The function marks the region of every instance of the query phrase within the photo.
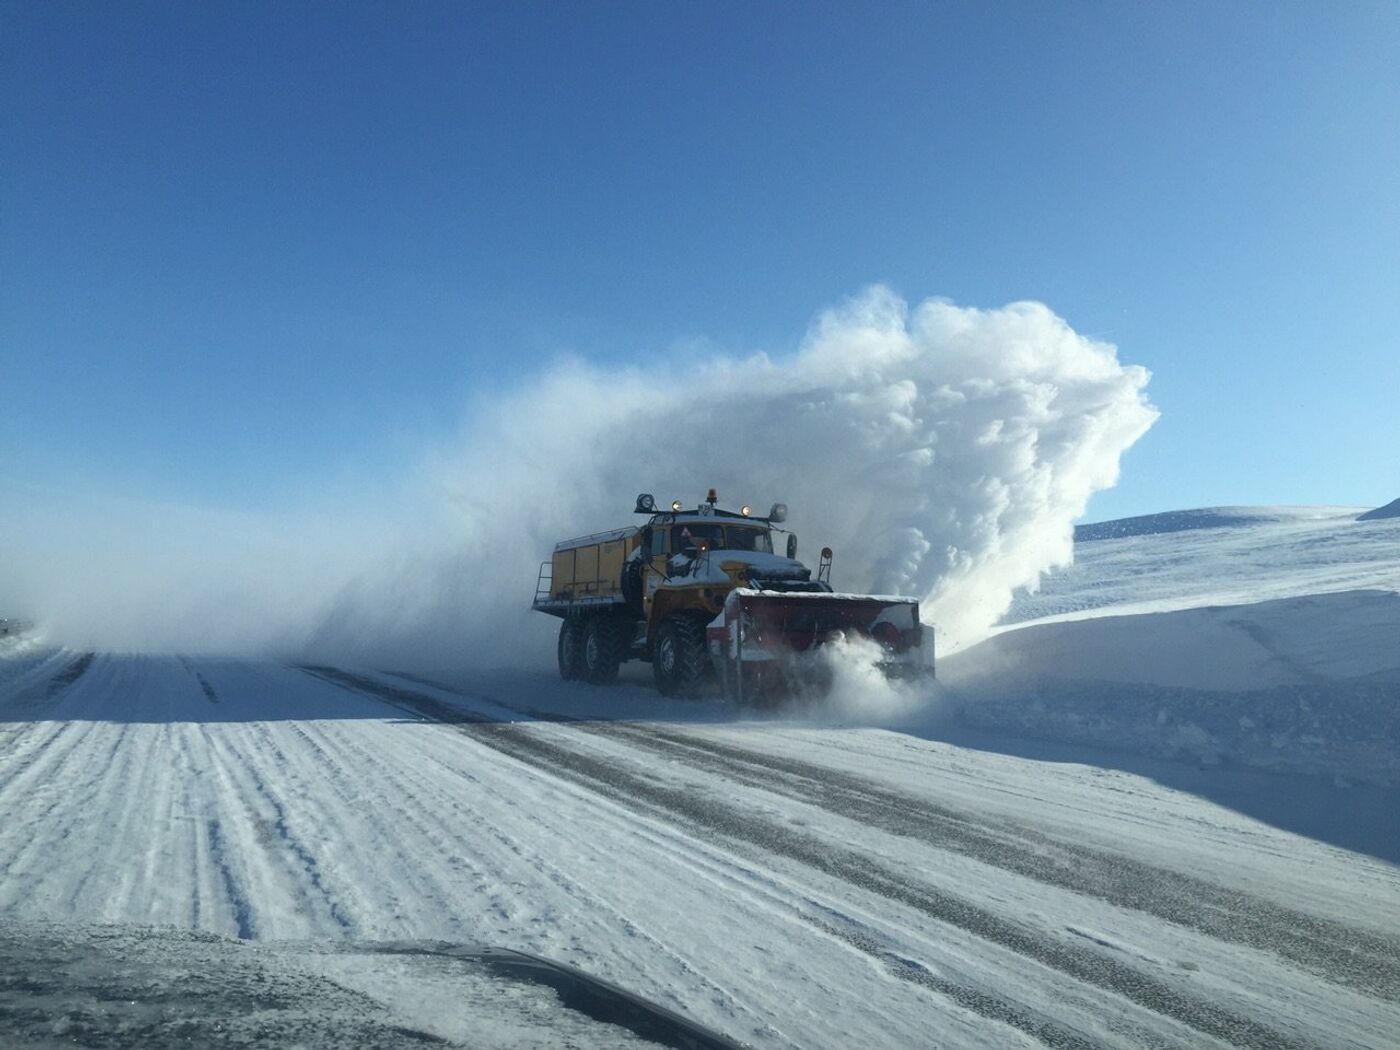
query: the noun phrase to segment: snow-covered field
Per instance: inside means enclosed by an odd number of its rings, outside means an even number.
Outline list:
[[[1037,593],[1020,595],[997,636],[944,662],[944,677],[955,686],[964,722],[986,728],[1214,764],[1223,763],[1389,785],[1400,784],[1400,519],[1356,521],[1360,508],[1220,508],[1125,521],[1125,535],[1112,536],[1116,522],[1083,530],[1110,536],[1077,543],[1075,565],[1049,577]]]
[[[15,639],[0,662],[0,912],[11,966],[28,929],[47,945],[57,924],[162,924],[255,942],[304,961],[309,945],[440,941],[516,948],[568,962],[753,1046],[1389,1047],[1400,1024],[1400,793],[1381,775],[1343,774],[1349,756],[1384,774],[1395,754],[1400,524],[1303,513],[1240,525],[1081,542],[1076,564],[1012,611],[1024,624],[946,662],[942,688],[930,697],[759,717],[657,697],[634,668],[611,690],[561,683],[541,673],[417,676],[349,666],[296,667],[242,660],[78,652]],[[452,973],[433,972],[433,997],[391,967],[359,961],[315,970],[387,1031],[471,1044],[475,987],[448,1008]],[[1240,720],[1259,713],[1252,695],[1306,697],[1321,745]],[[1139,734],[1154,723],[1165,733],[1189,723],[1218,741],[1212,754],[1181,746],[1168,762]],[[1324,778],[1288,759],[1267,773],[1243,766],[1257,751],[1310,758]],[[1244,705],[1227,735],[1205,715],[1212,697]],[[89,1003],[55,1008],[56,1041]],[[1333,695],[1362,729],[1337,730]]]
[[[1227,507],[1158,515],[1080,528],[1079,532],[1104,537],[1076,543],[1075,565],[1049,574],[1035,594],[1022,594],[1002,623],[1010,624],[1085,616],[1117,615],[1238,604],[1364,589],[1400,592],[1400,518],[1357,522],[1363,507]],[[1152,531],[1113,537],[1114,525],[1128,525]]]

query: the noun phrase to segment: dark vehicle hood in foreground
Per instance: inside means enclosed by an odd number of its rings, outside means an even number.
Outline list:
[[[510,950],[430,942],[253,942],[164,927],[76,925],[38,922],[0,925],[0,1042],[25,1047],[96,1046],[117,1048],[238,1047],[372,1048],[407,1046],[532,1047],[551,1044],[585,1047],[665,1046],[697,1050],[733,1050],[741,1045],[573,967]]]

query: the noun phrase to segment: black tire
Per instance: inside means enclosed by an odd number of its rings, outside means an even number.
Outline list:
[[[698,695],[709,668],[709,658],[705,644],[705,621],[703,617],[683,614],[668,619],[660,626],[652,655],[652,663],[655,682],[660,692],[667,696],[692,697]]]
[[[558,639],[557,651],[559,672],[562,679],[567,680],[579,679],[583,671],[583,637],[582,624],[577,620],[565,618],[561,623]]]
[[[740,666],[733,661],[727,661],[722,676],[723,695],[726,701],[748,707],[771,707],[775,701],[776,690],[773,678],[765,668],[751,664]],[[737,675],[743,675],[742,698],[739,693]]]
[[[627,625],[619,618],[612,616],[596,616],[589,619],[584,627],[582,645],[582,677],[591,684],[606,685],[615,681],[625,654]]]

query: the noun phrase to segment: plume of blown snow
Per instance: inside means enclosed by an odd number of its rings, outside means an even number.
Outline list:
[[[661,371],[615,371],[569,362],[483,411],[455,453],[442,456],[437,474],[456,516],[455,535],[423,562],[414,592],[422,607],[379,618],[364,615],[384,587],[370,578],[361,581],[317,640],[357,649],[394,637],[394,620],[411,625],[420,644],[446,648],[464,660],[502,653],[499,640],[535,636],[540,653],[551,622],[524,612],[537,565],[559,539],[628,524],[632,496],[642,491],[694,505],[714,485],[727,506],[785,501],[806,553],[827,544],[836,550],[836,588],[918,596],[944,651],[977,641],[1008,607],[1016,588],[1035,588],[1042,573],[1072,560],[1072,527],[1093,493],[1116,482],[1121,456],[1157,418],[1146,398],[1147,370],[1118,363],[1114,347],[1079,335],[1042,303],[1022,302],[991,310],[969,309],[935,298],[911,308],[890,290],[878,286],[818,318],[797,351],[787,358],[682,360]]]
[[[693,505],[714,485],[724,505],[787,503],[803,557],[828,544],[835,550],[835,588],[917,596],[944,652],[978,640],[1007,608],[1016,588],[1035,588],[1042,573],[1071,561],[1073,523],[1094,493],[1115,483],[1121,456],[1157,418],[1145,395],[1148,372],[1119,363],[1114,346],[1083,337],[1041,303],[1021,302],[983,311],[932,298],[912,307],[886,288],[876,287],[819,316],[794,352],[776,357],[677,356],[667,367],[619,371],[566,360],[518,390],[475,406],[459,440],[427,457],[415,494],[394,500],[413,513],[359,514],[358,524],[292,521],[252,545],[213,546],[197,579],[184,558],[177,574],[160,569],[160,522],[143,532],[148,549],[121,572],[132,621],[176,626],[174,617],[144,617],[177,596],[178,625],[200,624],[200,639],[218,648],[247,648],[255,642],[317,656],[435,666],[550,660],[553,620],[528,611],[538,565],[561,538],[629,524],[636,492]],[[54,589],[30,578],[30,592],[65,597],[46,612],[57,626],[94,598],[91,578]],[[239,609],[238,616],[221,633],[219,609]],[[88,622],[85,641],[101,644],[99,625]],[[149,647],[179,644],[153,630]]]

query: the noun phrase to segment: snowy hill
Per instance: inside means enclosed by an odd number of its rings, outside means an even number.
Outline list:
[[[1140,535],[1150,535],[1198,529],[1252,525],[1280,520],[1280,508],[1259,507],[1212,507],[1137,516],[1075,526],[1074,539],[1080,542]]]
[[[1357,521],[1367,521],[1400,518],[1400,497],[1385,505],[1358,515]]]
[[[980,726],[1210,762],[1228,762],[1386,783],[1400,782],[1400,520],[1357,521],[1355,508],[1267,508],[1209,508],[1103,523],[1077,544],[1075,565],[1048,578],[1039,593],[1019,596],[994,638],[945,662],[946,679],[955,684],[964,717]]]
[[[1266,600],[1358,589],[1400,590],[1400,523],[1356,521],[1356,507],[1221,507],[1133,518],[1081,527],[1094,530],[1091,540],[1076,540],[1075,565],[1047,576],[1036,594],[1020,594],[1002,622],[1005,626],[1050,618],[1163,611],[1213,605],[1243,604]]]

